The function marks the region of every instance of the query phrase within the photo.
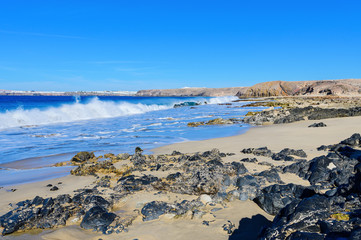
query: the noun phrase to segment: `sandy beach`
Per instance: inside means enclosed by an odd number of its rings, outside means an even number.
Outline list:
[[[360,1],[341,2],[337,1],[239,1],[20,1],[1,1],[0,44],[3,48],[0,55],[0,238],[7,240],[194,240],[361,240],[361,48]]]
[[[244,148],[251,147],[262,147],[266,146],[273,151],[278,151],[284,148],[303,149],[308,154],[310,159],[322,153],[317,152],[316,148],[322,145],[334,144],[345,138],[350,137],[353,133],[357,133],[361,132],[361,117],[347,117],[345,118],[334,118],[321,120],[328,126],[324,128],[308,128],[310,124],[321,121],[303,121],[287,124],[257,126],[250,128],[250,130],[243,134],[225,138],[218,138],[202,141],[186,142],[169,145],[152,150],[156,154],[161,154],[170,153],[174,150],[182,152],[190,152],[205,151],[213,148],[217,148],[224,152],[233,152],[238,154],[237,158],[241,155],[240,151]]]
[[[320,128],[307,128],[316,121],[304,121],[288,124],[253,127],[243,134],[231,137],[210,139],[204,141],[186,142],[174,144],[158,148],[153,150],[154,154],[170,154],[175,150],[184,153],[203,152],[217,147],[221,152],[235,153],[235,155],[226,157],[224,161],[236,161],[249,156],[239,152],[244,148],[254,147],[254,148],[266,146],[274,152],[280,151],[285,148],[302,149],[308,154],[308,160],[323,154],[315,149],[320,146],[337,143],[355,133],[361,132],[361,117],[349,117],[345,118],[329,119],[322,120],[328,127]],[[3,239],[100,239],[188,239],[192,238],[201,239],[228,239],[227,233],[221,228],[229,219],[238,229],[239,222],[246,218],[250,219],[260,217],[261,220],[272,220],[273,216],[266,213],[253,202],[249,200],[245,201],[236,200],[226,203],[223,208],[213,214],[209,214],[200,219],[192,219],[187,215],[175,220],[172,215],[162,215],[159,220],[143,222],[140,216],[136,217],[133,224],[129,226],[128,231],[118,234],[106,235],[79,228],[78,223],[65,227],[61,227],[41,232],[38,230],[30,233],[18,233],[6,236]],[[68,193],[74,196],[74,190],[86,187],[91,187],[95,178],[90,176],[86,177],[71,176],[34,183],[5,187],[0,190],[1,197],[0,202],[0,214],[5,214],[16,202],[27,199],[32,199],[38,195],[44,197],[54,197],[60,194]],[[130,194],[118,207],[118,213],[133,215],[128,209],[136,209],[144,203],[155,200],[162,200],[193,199],[197,196],[177,194],[157,194],[151,191],[144,191],[139,194]],[[281,179],[286,183],[295,183],[303,185],[309,185],[308,181],[304,180],[293,174],[281,174]],[[258,165],[254,163],[244,163],[247,169],[253,174],[269,168],[267,165]],[[265,157],[258,157],[259,161],[270,162],[275,165],[283,164],[283,161],[274,161]],[[59,187],[59,191],[49,191],[48,183]],[[201,224],[205,219],[212,221],[209,227]],[[246,239],[252,239],[252,235],[248,235]],[[17,189],[13,193],[12,189]]]

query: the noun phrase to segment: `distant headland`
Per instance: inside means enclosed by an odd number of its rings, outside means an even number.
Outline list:
[[[213,97],[218,96],[258,97],[287,96],[323,96],[327,95],[342,96],[357,96],[361,95],[361,79],[341,79],[339,80],[326,80],[304,81],[274,81],[258,83],[250,87],[239,87],[217,88],[189,88],[167,89],[157,89],[133,91],[82,91],[66,92],[44,91],[22,91],[0,90],[0,95],[29,96],[133,96],[156,97],[172,97],[207,96]]]
[[[4,90],[0,90],[0,95],[15,96],[133,96],[137,93],[134,91],[77,91],[67,92],[47,91],[24,91]]]

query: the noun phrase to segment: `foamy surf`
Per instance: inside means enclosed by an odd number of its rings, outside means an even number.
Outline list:
[[[180,98],[174,97],[101,97],[97,98],[91,97],[83,97],[74,99],[73,97],[8,97],[4,96],[0,105],[0,163],[10,162],[42,156],[52,156],[72,152],[87,151],[99,151],[103,154],[111,152],[115,154],[127,152],[134,153],[134,149],[139,146],[146,151],[156,147],[182,141],[182,139],[201,140],[216,137],[223,137],[233,135],[243,131],[246,127],[241,128],[237,125],[191,128],[186,125],[193,121],[207,121],[211,118],[234,118],[244,114],[247,109],[239,108],[244,102],[233,102],[230,107],[216,104],[235,100],[235,97],[210,98],[204,97]],[[190,102],[205,102],[209,104],[192,107],[173,108],[175,103]],[[49,160],[38,160],[42,162]]]
[[[169,102],[169,104],[153,104],[133,103],[122,101],[123,102],[107,101],[103,101],[95,97],[86,103],[82,103],[78,98],[73,104],[65,104],[58,107],[50,107],[46,109],[33,108],[31,109],[25,109],[19,108],[15,110],[9,110],[3,113],[0,113],[0,129],[3,129],[15,127],[34,126],[48,124],[72,122],[96,119],[110,118],[140,114],[155,111],[170,109],[178,102]],[[216,104],[233,101],[239,98],[232,96],[227,97],[201,98],[196,100],[203,103],[206,102],[209,104]]]
[[[149,105],[142,104],[140,103],[136,104],[124,102],[102,101],[97,98],[93,98],[89,103],[81,103],[78,101],[72,104],[65,104],[59,107],[51,107],[47,109],[41,110],[37,108],[31,109],[19,109],[13,110],[0,114],[0,129],[13,127],[17,127],[31,125],[39,125],[57,123],[71,122],[76,121],[96,119],[117,117],[144,113],[152,111],[162,110],[170,108],[171,106],[153,104]]]

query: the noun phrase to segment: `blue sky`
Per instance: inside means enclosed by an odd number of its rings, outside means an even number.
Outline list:
[[[290,81],[353,78],[361,78],[361,1],[289,0],[285,1],[255,0],[251,1],[175,0],[160,1],[156,0],[124,0],[114,1],[106,0],[98,1],[88,0],[76,1],[60,0],[26,1],[13,0],[1,2],[0,13],[0,89],[73,91],[74,90],[133,90],[159,88],[249,86],[259,82],[278,80]]]

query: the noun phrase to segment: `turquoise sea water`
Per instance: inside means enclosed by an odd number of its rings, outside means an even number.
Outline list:
[[[156,147],[183,141],[198,140],[235,135],[246,131],[249,126],[242,126],[238,124],[226,126],[204,126],[196,128],[187,127],[187,122],[211,120],[218,117],[227,118],[241,118],[250,109],[240,108],[245,102],[232,102],[236,97],[220,97],[216,98],[204,97],[181,98],[169,97],[81,97],[15,96],[0,96],[0,186],[37,180],[66,175],[69,171],[69,167],[59,168],[51,167],[56,162],[68,160],[79,151],[94,151],[99,155],[111,152],[116,154],[122,152],[133,153],[135,147],[139,146],[147,151]],[[173,108],[174,104],[183,102],[195,102],[202,105]],[[228,102],[233,105],[223,105]]]

